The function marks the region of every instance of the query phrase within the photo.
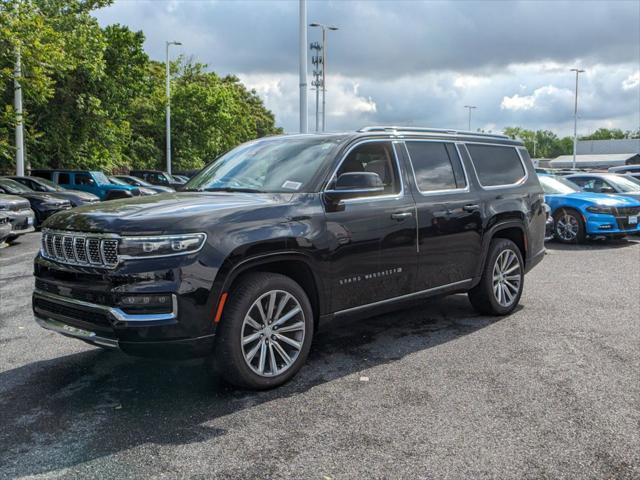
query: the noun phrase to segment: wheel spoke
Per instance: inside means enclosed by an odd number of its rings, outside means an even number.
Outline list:
[[[256,308],[257,308],[261,318],[261,319],[264,325],[265,324],[267,323],[267,317],[264,311],[264,309],[260,298],[255,304]]]
[[[258,367],[258,370],[260,374],[264,374],[265,363],[267,351],[267,347],[265,342],[263,341],[261,344],[260,355]]]
[[[263,327],[251,317],[248,314],[246,318],[245,317],[245,322],[249,325],[256,330],[261,330]]]
[[[514,271],[518,270],[520,266],[519,265],[516,261],[516,264],[512,267],[508,269],[503,272],[505,275],[513,272]]]
[[[251,362],[259,350],[263,347],[264,343],[264,340],[262,340],[256,344],[247,354],[247,362]]]
[[[273,323],[272,327],[276,327],[281,325],[292,318],[300,312],[301,312],[301,308],[297,306],[286,314]]]
[[[275,350],[281,357],[285,362],[285,367],[289,366],[292,362],[291,358],[277,341],[274,341],[272,344]]]
[[[246,345],[258,339],[259,339],[262,334],[261,332],[256,332],[252,334],[245,337],[244,336],[242,342],[244,346],[245,345]]]
[[[304,322],[297,322],[292,324],[284,326],[285,327],[280,327],[276,330],[280,333],[299,331],[304,329]]]
[[[511,303],[513,299],[513,296],[509,290],[509,288],[504,284],[503,283],[502,287],[504,295],[505,303],[505,305],[507,305]]]
[[[268,344],[269,353],[269,357],[271,373],[272,375],[276,375],[278,373],[278,369],[276,361],[272,343]]]
[[[268,307],[267,316],[267,318],[270,322],[273,318],[273,316],[275,305],[276,297],[277,293],[274,291],[270,293]]]
[[[288,293],[285,293],[280,301],[275,314],[273,318],[277,320],[280,316],[281,315],[283,310],[291,297]]]
[[[300,350],[302,345],[301,343],[294,340],[286,336],[278,334],[275,335],[275,336],[277,340],[281,341],[290,345],[298,350]]]

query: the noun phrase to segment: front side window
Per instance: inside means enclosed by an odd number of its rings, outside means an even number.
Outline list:
[[[211,163],[190,180],[183,190],[209,191],[243,191],[276,193],[309,192],[312,181],[323,164],[331,158],[335,148],[341,141],[341,137],[275,137],[239,146]]]
[[[482,186],[496,186],[509,185],[517,183],[525,177],[525,170],[518,154],[515,148],[510,146],[485,145],[481,144],[466,144],[479,180]]]
[[[338,169],[335,179],[344,173],[363,172],[374,173],[379,176],[384,188],[384,190],[377,195],[385,195],[399,193],[401,189],[400,184],[399,175],[391,142],[367,142],[357,146],[351,150]]]
[[[422,192],[449,190],[466,187],[466,183],[460,159],[453,144],[441,142],[406,141],[406,143],[418,188]]]
[[[82,174],[78,173],[76,174],[75,175],[75,184],[78,185],[94,185],[95,183],[91,176],[87,174]]]

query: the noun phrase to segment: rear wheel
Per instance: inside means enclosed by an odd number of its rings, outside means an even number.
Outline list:
[[[263,272],[250,274],[241,278],[231,293],[220,324],[214,358],[215,366],[219,373],[229,382],[240,387],[252,389],[266,389],[281,385],[294,376],[304,363],[308,355],[313,334],[313,315],[310,303],[304,291],[295,281],[283,275]]]
[[[488,315],[505,315],[511,313],[516,307],[522,294],[524,279],[524,263],[519,248],[511,240],[500,238],[492,239],[482,277],[478,285],[468,292],[469,299],[475,309],[480,313]]]
[[[580,214],[574,210],[568,209],[560,209],[554,214],[555,228],[554,233],[557,240],[563,243],[569,244],[582,243],[585,239],[585,228],[584,223]]]

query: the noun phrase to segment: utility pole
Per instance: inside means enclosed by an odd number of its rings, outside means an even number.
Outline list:
[[[465,105],[464,108],[468,109],[468,131],[471,131],[471,112],[472,110],[477,108],[477,106],[469,105]]]
[[[16,58],[14,68],[14,105],[16,117],[15,142],[16,152],[15,156],[16,164],[16,176],[24,176],[24,125],[23,118],[22,95],[22,88],[20,82],[22,76],[21,67],[21,54],[20,47],[16,46]]]
[[[325,122],[326,114],[325,116],[326,108],[326,92],[327,48],[327,36],[326,34],[327,30],[336,31],[338,30],[338,27],[323,24],[315,23],[315,22],[310,24],[310,26],[315,27],[320,27],[322,30],[322,62],[323,66],[322,73],[322,130],[324,133],[326,124]]]
[[[169,49],[170,45],[183,45],[179,42],[175,41],[170,42],[166,40],[166,102],[167,100],[166,109],[166,169],[167,173],[171,174],[171,117],[170,100],[171,96],[170,89],[170,72]]]
[[[307,93],[307,9],[306,0],[300,0],[299,5],[299,78],[300,98],[299,113],[300,133],[308,133],[308,116]]]
[[[577,123],[578,101],[578,82],[579,74],[585,72],[585,70],[575,68],[570,70],[571,71],[575,72],[576,76],[575,83],[575,92],[574,115],[574,129],[573,150],[573,154],[572,169],[575,170],[576,168],[576,163],[577,141]]]
[[[315,131],[318,132],[319,130],[319,92],[323,82],[319,79],[322,75],[322,57],[319,53],[322,51],[322,47],[319,42],[314,42],[310,44],[310,49],[316,51],[316,54],[312,55],[312,64],[314,67],[313,73],[314,79],[312,82],[312,86],[315,87]]]

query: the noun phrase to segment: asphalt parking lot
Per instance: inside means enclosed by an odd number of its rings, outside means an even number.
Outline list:
[[[476,315],[463,295],[434,300],[415,308],[367,320],[335,322],[319,332],[308,363],[294,380],[280,389],[259,393],[235,391],[210,374],[201,363],[176,364],[129,358],[118,352],[104,351],[46,331],[34,324],[29,301],[33,283],[31,262],[39,243],[39,234],[30,234],[9,248],[0,249],[0,478],[302,478],[306,479],[403,478],[640,478],[640,241],[596,242],[583,246],[550,245],[546,259],[526,277],[521,307],[509,317],[496,319]]]

